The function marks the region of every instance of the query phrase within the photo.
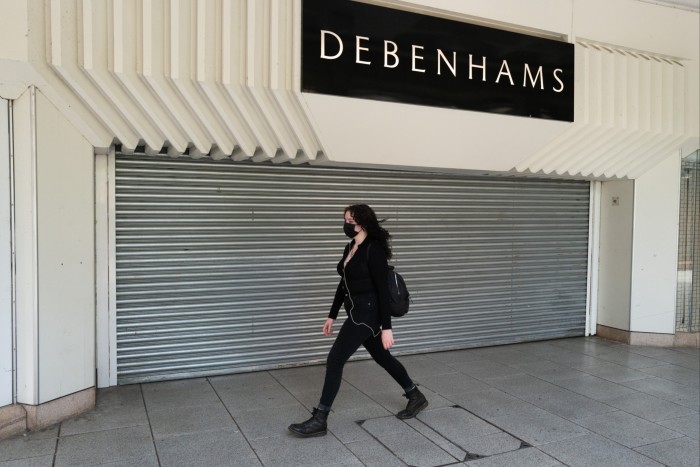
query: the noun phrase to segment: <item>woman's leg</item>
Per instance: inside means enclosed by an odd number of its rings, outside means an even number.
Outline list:
[[[404,389],[404,396],[409,400],[406,409],[400,411],[396,416],[400,419],[407,419],[415,417],[419,412],[428,406],[428,402],[426,398],[411,380],[405,368],[396,358],[391,355],[389,351],[384,349],[380,337],[371,337],[363,344],[375,361],[387,371],[397,382]]]
[[[368,338],[372,333],[368,327],[354,324],[349,318],[343,324],[333,345],[328,355],[325,379],[319,408],[325,410],[329,410],[339,390],[342,378],[343,368],[347,361]]]
[[[414,385],[405,368],[388,350],[384,349],[381,340],[381,335],[375,337],[371,336],[363,342],[363,345],[375,361],[390,374],[393,378],[405,391],[409,391]]]

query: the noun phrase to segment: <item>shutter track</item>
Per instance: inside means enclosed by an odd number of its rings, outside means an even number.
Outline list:
[[[327,168],[117,155],[116,166],[116,200],[117,368],[119,384],[203,376],[323,362],[333,341],[320,333],[339,279],[334,269],[346,242],[341,227],[344,206],[363,201],[373,207],[393,236],[394,264],[405,278],[414,301],[409,314],[394,321],[397,355],[584,335],[588,249],[589,183],[584,181],[481,177],[368,169]]]

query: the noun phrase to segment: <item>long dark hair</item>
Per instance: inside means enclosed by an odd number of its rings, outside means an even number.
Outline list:
[[[364,228],[369,238],[378,242],[385,252],[387,259],[391,259],[392,255],[391,247],[389,241],[391,237],[388,231],[381,226],[385,219],[380,221],[371,207],[365,204],[357,204],[346,207],[345,213],[349,212],[357,224]]]

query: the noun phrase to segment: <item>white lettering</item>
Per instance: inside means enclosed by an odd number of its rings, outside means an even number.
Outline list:
[[[507,60],[503,60],[502,64],[497,77],[495,81],[496,84],[498,84],[501,77],[503,75],[507,76],[509,80],[511,85],[514,85],[514,82],[508,65]]]
[[[544,89],[544,85],[542,73],[542,66],[538,67],[536,76],[533,78],[529,65],[526,63],[524,66],[523,87],[526,87],[527,83],[527,78],[529,77],[531,85],[534,88],[538,79],[540,82],[540,89]]]
[[[456,52],[453,51],[452,63],[448,62],[447,58],[441,50],[437,48],[438,59],[438,63],[437,74],[441,76],[441,58],[447,66],[456,78]]]
[[[399,58],[397,54],[398,48],[397,43],[385,39],[384,44],[384,68],[396,68],[399,63]],[[388,56],[392,56],[394,59],[393,65],[389,65],[388,60]],[[390,43],[394,47],[391,51],[387,48]]]
[[[472,54],[469,54],[469,79],[471,80],[473,76],[472,74],[473,70],[473,68],[481,68],[482,70],[482,81],[486,81],[486,57],[482,55],[482,65],[474,65],[472,59],[473,61],[473,57]]]
[[[369,65],[372,63],[368,61],[362,61],[360,58],[360,52],[363,51],[368,51],[369,49],[360,45],[361,41],[366,41],[370,39],[367,37],[360,36],[356,36],[356,63],[361,64]]]
[[[423,60],[423,56],[416,55],[416,51],[419,49],[422,50],[425,48],[422,46],[412,45],[412,71],[417,72],[425,73],[425,69],[421,69],[416,67],[416,61],[419,60]]]
[[[325,30],[321,30],[321,46],[320,59],[328,59],[330,60],[339,58],[343,52],[343,44],[342,39],[338,35],[331,31]],[[336,38],[337,42],[338,42],[339,50],[336,55],[333,56],[327,55],[326,50],[326,40],[325,42],[326,35],[331,35]]]
[[[554,92],[561,93],[564,89],[564,85],[559,76],[558,77],[558,72],[560,75],[563,71],[562,69],[556,68],[553,73],[555,80],[559,83],[560,87],[558,88],[552,88]]]

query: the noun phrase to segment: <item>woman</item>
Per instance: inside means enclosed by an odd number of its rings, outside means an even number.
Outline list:
[[[325,379],[319,406],[313,409],[312,417],[305,422],[290,425],[289,430],[300,437],[324,436],[327,431],[327,417],[340,386],[344,364],[362,344],[376,362],[386,370],[403,389],[408,402],[407,407],[396,415],[401,419],[412,418],[428,405],[428,401],[412,381],[403,365],[390,354],[389,350],[394,344],[389,307],[389,292],[387,283],[388,265],[387,261],[392,255],[389,243],[390,234],[380,224],[373,210],[367,205],[359,204],[346,207],[344,215],[344,233],[352,239],[346,247],[337,268],[341,277],[329,315],[323,327],[323,333],[327,336],[332,336],[332,327],[341,305],[344,304],[348,317],[343,324],[328,355]]]

